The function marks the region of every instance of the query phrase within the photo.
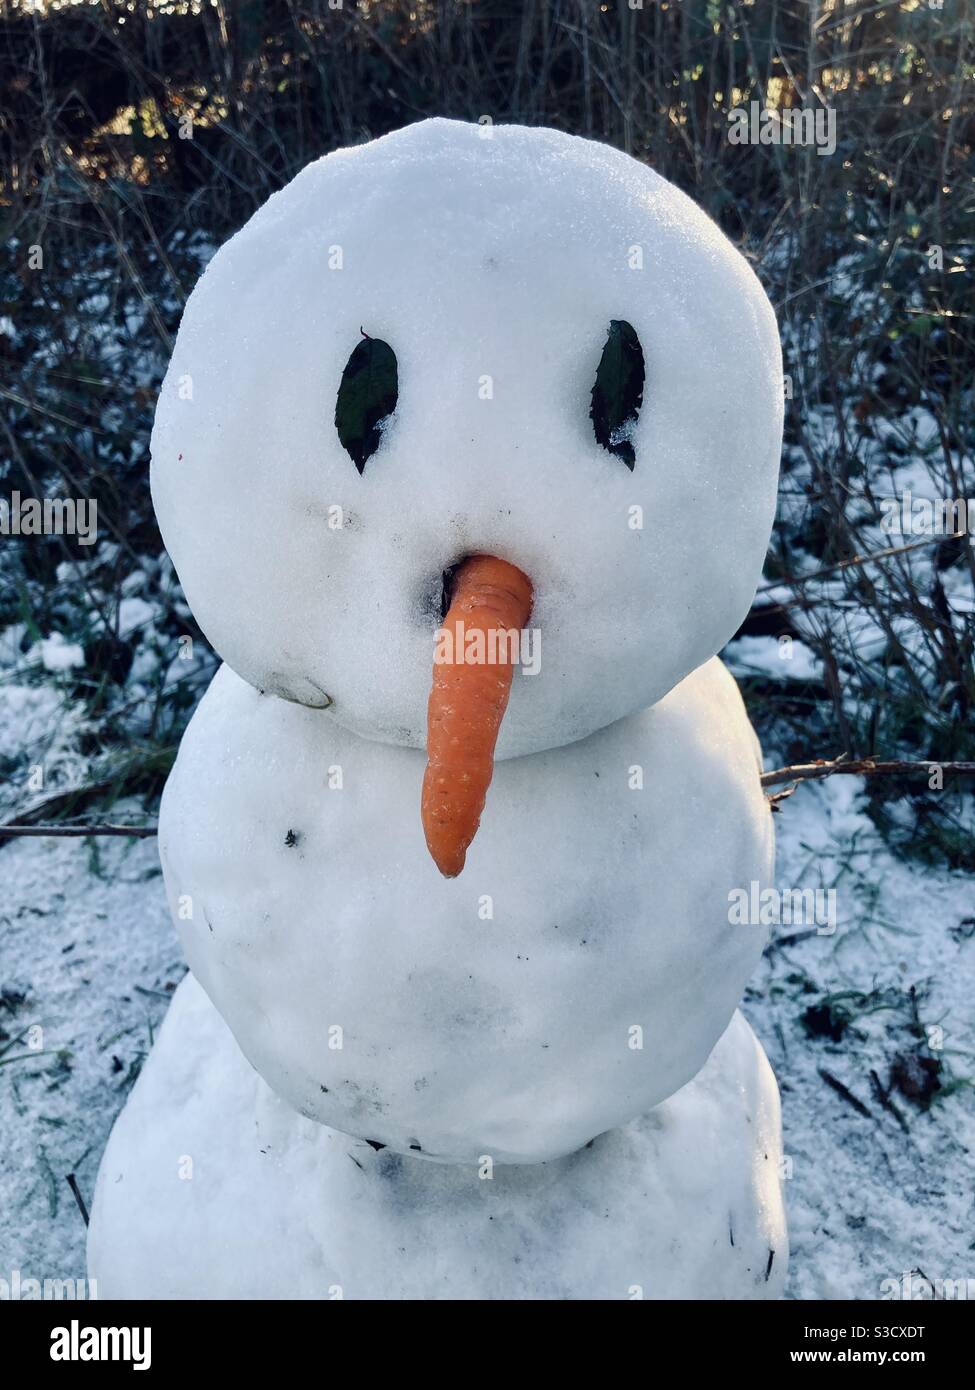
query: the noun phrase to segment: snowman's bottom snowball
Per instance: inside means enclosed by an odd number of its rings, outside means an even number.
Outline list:
[[[98,1177],[89,1235],[89,1271],[101,1298],[509,1299],[764,1298],[781,1295],[789,1251],[779,1180],[781,1149],[778,1090],[767,1060],[745,1019],[737,1012],[698,1076],[653,1111],[565,1158],[537,1165],[495,1165],[490,1179],[473,1167],[434,1164],[384,1151],[301,1117],[267,1087],[242,1056],[229,1030],[192,975],[179,988],[157,1042],[110,1139]]]

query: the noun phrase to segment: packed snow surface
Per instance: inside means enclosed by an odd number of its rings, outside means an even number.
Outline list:
[[[538,675],[517,675],[498,747],[499,758],[561,746],[652,704],[724,645],[747,610],[759,578],[774,511],[783,404],[779,340],[773,312],[755,275],[713,223],[680,191],[631,157],[604,145],[550,130],[475,126],[437,118],[312,163],[215,255],[188,302],[158,406],[152,440],[152,495],[164,538],[195,616],[222,657],[252,685],[328,711],[324,717],[370,738],[422,748],[444,571],[468,553],[491,552],[518,565],[532,580],[543,657]],[[398,401],[361,476],[336,434],[336,394],[361,330],[391,346],[398,363]],[[589,412],[597,367],[612,319],[633,325],[647,367],[642,407],[633,430],[634,470],[597,442]]]
[[[780,1187],[781,1142],[777,1086],[763,1052],[741,1014],[736,1014],[699,1076],[657,1109],[556,1163],[517,1166],[435,1165],[374,1148],[298,1116],[257,1077],[192,975],[179,988],[153,1052],[113,1133],[100,1170],[89,1236],[89,1272],[103,1298],[290,1298],[331,1299],[776,1298],[784,1287],[788,1250]]]
[[[303,1113],[360,1137],[441,1160],[473,1162],[484,1152],[506,1162],[538,1161],[562,1155],[654,1106],[692,1078],[728,1023],[766,942],[767,927],[729,923],[729,891],[772,880],[772,821],[758,781],[757,745],[734,681],[716,658],[694,673],[658,705],[566,748],[498,764],[481,827],[462,877],[443,879],[425,850],[418,808],[424,760],[420,753],[359,738],[310,709],[261,695],[226,667],[218,674],[189,726],[162,802],[159,846],[173,915],[191,966],[264,1079]],[[690,872],[695,846],[707,847]]]

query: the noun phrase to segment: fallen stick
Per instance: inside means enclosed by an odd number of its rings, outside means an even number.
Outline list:
[[[66,1175],[66,1180],[71,1190],[79,1209],[86,1228],[89,1224],[89,1213],[86,1205],[81,1193],[74,1173]]]
[[[90,825],[60,825],[56,824],[42,825],[0,825],[0,838],[37,836],[62,837],[108,836],[146,838],[157,836],[157,826],[132,826],[107,823]]]
[[[858,1099],[846,1085],[825,1068],[819,1067],[818,1072],[822,1079],[842,1098],[864,1117],[874,1119],[872,1113],[866,1105]]]

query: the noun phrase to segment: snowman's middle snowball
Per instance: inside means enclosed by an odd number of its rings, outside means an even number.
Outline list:
[[[658,705],[566,748],[497,763],[489,807],[460,878],[444,880],[426,852],[416,803],[423,755],[358,738],[313,711],[260,694],[223,667],[190,723],[162,801],[160,849],[172,913],[194,972],[265,1080],[303,1114],[394,1150],[450,1161],[536,1162],[559,1156],[648,1110],[695,1076],[726,1026],[766,942],[767,928],[729,923],[729,891],[771,879],[772,825],[758,777],[755,740],[734,681],[715,659],[692,674]]]

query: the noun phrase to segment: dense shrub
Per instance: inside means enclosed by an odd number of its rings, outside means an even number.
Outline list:
[[[182,726],[214,666],[203,646],[190,664],[175,660],[177,636],[196,632],[162,552],[147,493],[147,443],[154,398],[186,296],[210,252],[310,158],[432,114],[552,125],[613,143],[655,166],[700,201],[756,265],[780,314],[789,394],[780,509],[766,579],[736,652],[755,719],[778,760],[850,753],[972,759],[974,552],[967,540],[940,539],[864,565],[862,555],[914,542],[881,532],[881,500],[906,488],[933,498],[973,497],[972,156],[973,34],[964,4],[646,0],[642,9],[572,0],[330,4],[283,0],[206,4],[101,3],[47,9],[2,6],[0,52],[5,104],[0,134],[0,209],[8,250],[2,273],[2,494],[97,496],[103,537],[93,554],[56,536],[34,544],[4,540],[0,558],[0,729],[3,688],[57,687],[63,717],[41,721],[55,790],[80,783],[82,799],[123,788],[156,793]],[[874,814],[896,838],[973,862],[962,798],[905,797],[905,784],[876,785]],[[814,104],[835,111],[837,151],[730,144],[728,112],[756,100],[772,110]],[[33,804],[15,773],[30,751],[8,751],[5,815]],[[787,637],[809,661],[769,661],[769,638]],[[57,659],[73,643],[84,660]]]

